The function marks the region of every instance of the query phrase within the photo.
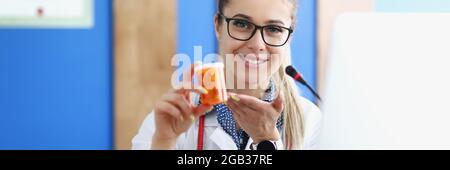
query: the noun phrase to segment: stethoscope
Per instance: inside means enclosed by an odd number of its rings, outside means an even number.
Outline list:
[[[203,150],[204,131],[205,117],[204,115],[202,116],[200,116],[199,120],[198,137],[197,146],[197,150]]]
[[[204,142],[204,133],[205,119],[205,115],[203,115],[199,117],[199,126],[198,130],[197,145],[197,150],[203,150]],[[194,94],[191,100],[193,100],[193,103],[199,103],[200,97],[200,96],[194,93]]]

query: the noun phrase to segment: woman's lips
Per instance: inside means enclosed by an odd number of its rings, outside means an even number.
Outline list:
[[[258,66],[265,63],[270,60],[268,59],[263,59],[263,57],[254,55],[255,54],[250,54],[246,55],[242,54],[238,54],[238,55],[241,60],[245,62],[245,66],[248,67],[260,67]]]

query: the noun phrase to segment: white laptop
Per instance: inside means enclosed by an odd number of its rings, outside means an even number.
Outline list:
[[[337,19],[334,30],[332,48],[327,67],[325,87],[321,106],[324,118],[320,140],[320,149],[450,149],[450,14],[432,14],[378,13],[349,13],[341,16]]]

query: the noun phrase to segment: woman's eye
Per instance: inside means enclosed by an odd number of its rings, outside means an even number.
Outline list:
[[[235,20],[234,22],[233,20],[233,25],[239,28],[244,28],[244,29],[248,27],[249,27],[249,23],[247,21],[241,20]]]
[[[270,26],[265,29],[270,33],[274,33],[275,34],[279,33],[283,33],[284,30],[281,28],[277,26]]]

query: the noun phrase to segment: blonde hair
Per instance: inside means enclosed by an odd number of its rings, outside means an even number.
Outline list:
[[[284,69],[291,64],[290,46],[287,43],[288,49],[287,48],[288,54],[285,56],[283,56],[283,60],[281,65],[277,72],[272,77],[282,98],[284,108],[283,115],[283,132],[284,144],[287,149],[301,149],[304,138],[304,112],[302,108],[300,103],[300,99],[299,90],[293,79],[289,78],[285,73]],[[289,0],[293,5],[293,11],[292,15],[293,23],[292,27],[294,28],[296,21],[296,14],[298,6],[297,0]],[[223,14],[223,8],[228,4],[230,0],[218,0],[218,11]],[[219,24],[221,24],[221,19],[219,19]]]
[[[278,91],[281,96],[283,103],[284,108],[283,115],[283,126],[284,134],[283,132],[284,144],[287,149],[301,149],[304,138],[304,112],[301,106],[300,100],[299,90],[293,79],[287,76],[284,69],[291,64],[291,56],[289,51],[289,55],[283,57],[283,60],[281,65],[277,72],[273,75],[273,79],[277,87]]]
[[[289,2],[291,2],[293,6],[292,12],[293,10],[293,12],[291,16],[293,20],[292,28],[294,28],[296,24],[297,13],[298,5],[298,0],[289,0]],[[217,0],[218,8],[218,12],[223,14],[224,10],[224,7],[231,1],[229,0]],[[218,21],[220,25],[222,22],[222,16],[220,15],[218,15],[219,19]]]

